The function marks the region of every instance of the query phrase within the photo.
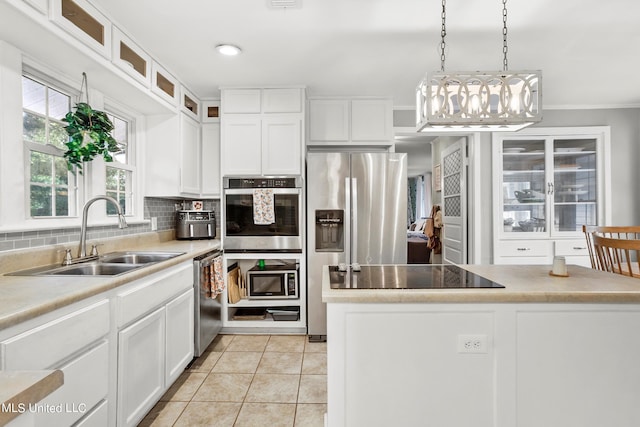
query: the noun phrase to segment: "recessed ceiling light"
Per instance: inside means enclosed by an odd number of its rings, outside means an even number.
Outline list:
[[[236,46],[228,44],[222,44],[217,46],[216,47],[216,48],[220,54],[228,56],[235,56],[241,53],[242,52],[240,48]]]

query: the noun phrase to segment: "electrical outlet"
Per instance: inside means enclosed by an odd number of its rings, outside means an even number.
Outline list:
[[[487,335],[458,335],[458,353],[488,353],[487,342]]]
[[[156,231],[158,227],[157,222],[157,217],[151,217],[151,229],[152,231]]]

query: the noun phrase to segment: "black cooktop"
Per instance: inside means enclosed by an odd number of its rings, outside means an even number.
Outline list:
[[[345,271],[339,271],[338,266],[329,266],[330,280],[331,289],[446,289],[469,288],[504,288],[504,286],[478,275],[463,269],[456,265],[434,265],[411,264],[409,265],[362,265],[360,272],[352,271],[350,267]]]

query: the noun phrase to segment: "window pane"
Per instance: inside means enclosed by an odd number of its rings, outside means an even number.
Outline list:
[[[32,183],[37,183],[52,184],[52,156],[47,154],[31,151],[31,156],[30,168],[31,174],[31,179],[30,179]]]
[[[118,170],[114,168],[108,167],[106,169],[106,189],[109,190],[117,190],[118,186]]]
[[[68,192],[66,188],[56,188],[56,216],[69,216],[69,196]]]
[[[111,119],[114,125],[113,136],[116,141],[120,143],[126,143],[128,138],[127,137],[127,131],[128,123],[118,117],[112,116]]]
[[[111,203],[107,203],[107,215],[115,215],[117,214],[117,210],[115,206]],[[113,191],[107,191],[106,194],[111,197],[117,200],[118,200],[118,196],[117,192]]]
[[[57,91],[53,89],[49,88],[48,93],[49,107],[49,111],[48,116],[57,120],[61,120],[70,110],[70,97]]]
[[[66,149],[65,143],[69,141],[69,138],[64,127],[66,125],[55,122],[50,122],[50,128],[49,143],[61,149]]]
[[[23,138],[28,141],[46,144],[46,121],[44,118],[31,114],[32,113],[23,112]]]
[[[45,90],[45,86],[35,81],[23,76],[22,82],[23,100],[23,108],[45,115],[46,113]]]
[[[54,157],[55,171],[55,182],[56,186],[63,186],[67,187],[69,183],[68,182],[69,175],[68,173],[68,169],[66,161],[63,157]]]
[[[30,185],[31,217],[44,216],[52,216],[51,195],[51,187],[47,187],[36,185]]]

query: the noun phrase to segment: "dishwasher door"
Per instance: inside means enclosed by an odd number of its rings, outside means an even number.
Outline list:
[[[212,279],[213,269],[214,264],[217,259],[221,267],[222,252],[217,250],[200,256],[194,259],[194,330],[194,357],[200,357],[211,343],[220,331],[222,327],[221,310],[222,312],[222,293],[212,298],[211,287],[209,283]]]

